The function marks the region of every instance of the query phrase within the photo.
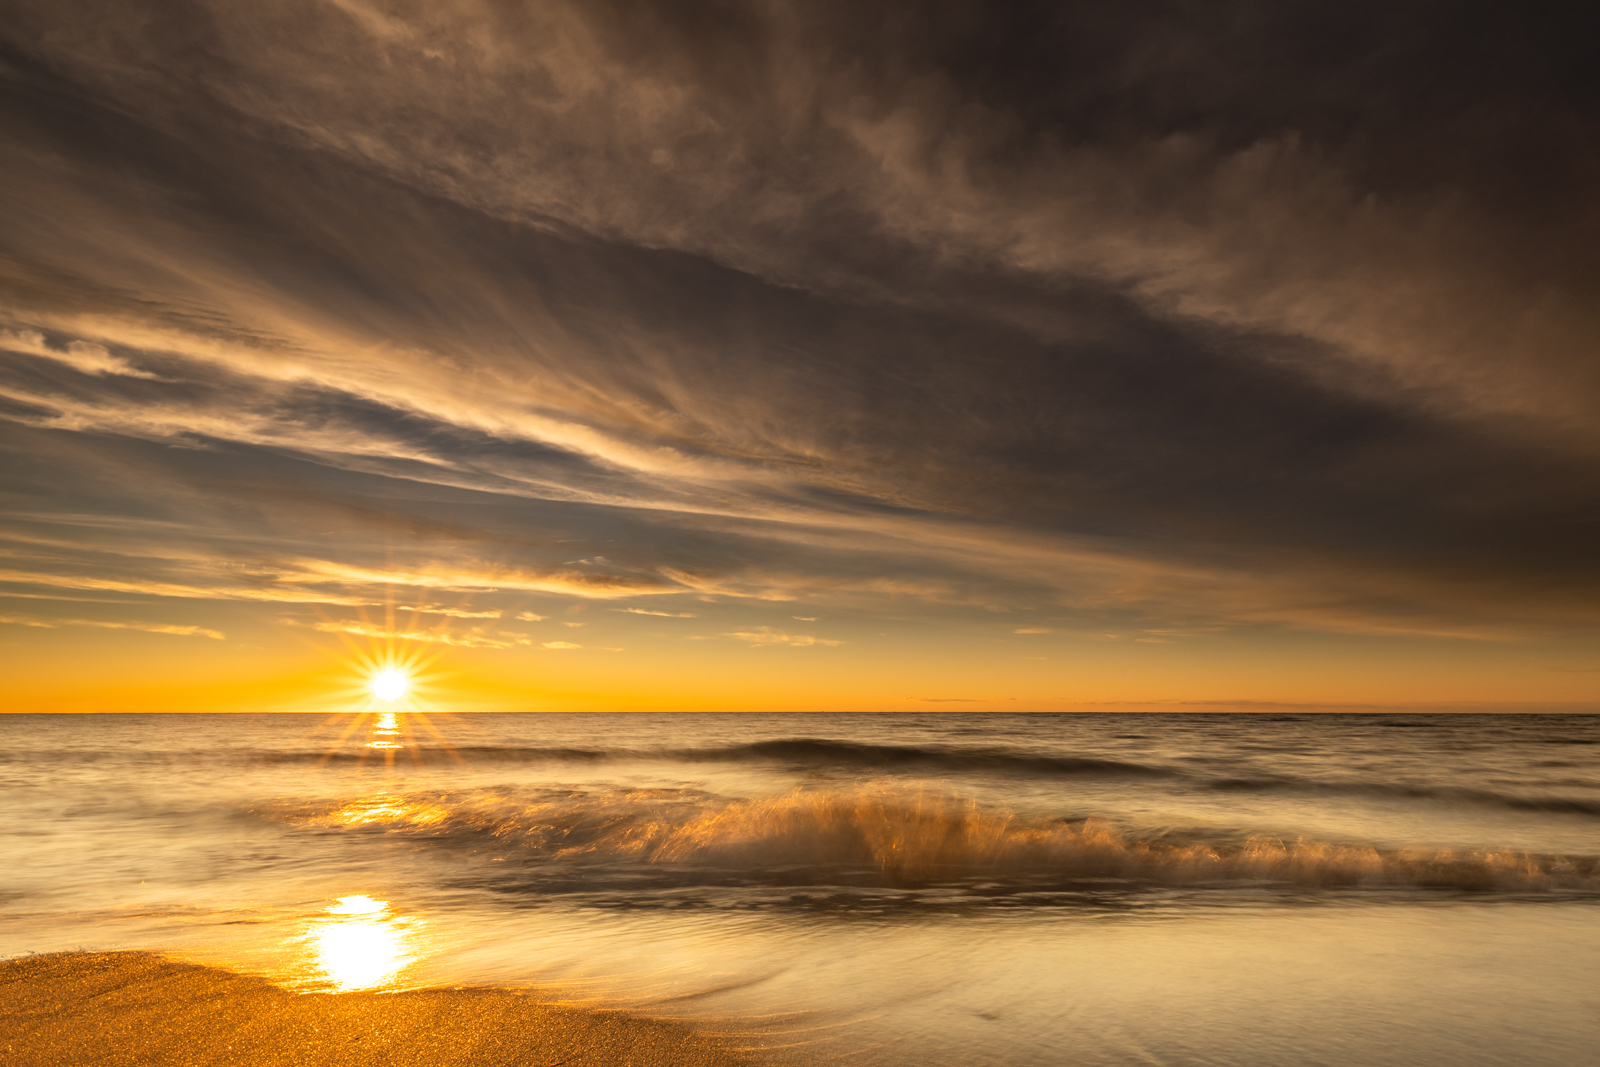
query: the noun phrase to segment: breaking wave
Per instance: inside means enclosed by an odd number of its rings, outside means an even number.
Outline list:
[[[889,788],[807,791],[731,802],[693,791],[662,789],[593,793],[481,794],[434,796],[376,794],[336,809],[303,817],[312,825],[407,834],[519,864],[531,881],[581,874],[586,880],[636,884],[640,879],[681,885],[744,882],[771,885],[845,884],[914,887],[945,885],[1133,891],[1171,887],[1271,887],[1295,889],[1399,889],[1507,892],[1600,891],[1600,865],[1596,859],[1505,851],[1381,850],[1368,845],[1242,835],[1160,840],[1134,839],[1104,820],[1031,820],[984,808],[966,797]]]

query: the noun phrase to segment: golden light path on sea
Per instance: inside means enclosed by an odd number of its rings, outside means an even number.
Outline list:
[[[365,648],[341,633],[348,654],[341,657],[335,698],[344,707],[324,720],[314,733],[329,726],[342,727],[320,762],[325,766],[355,737],[359,745],[357,761],[364,765],[370,752],[382,752],[386,771],[393,769],[396,752],[408,751],[418,764],[423,760],[418,728],[454,759],[456,752],[428,716],[437,709],[430,692],[442,676],[431,669],[443,651],[434,642],[401,635],[395,626],[392,605],[384,629],[371,628]],[[342,896],[303,924],[289,942],[293,985],[344,992],[393,987],[398,977],[424,954],[421,933],[426,923],[420,917],[395,913],[389,901],[358,893]],[[382,789],[353,801],[330,815],[335,824],[350,826],[385,820],[405,802]]]

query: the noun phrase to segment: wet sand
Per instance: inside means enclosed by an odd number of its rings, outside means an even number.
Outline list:
[[[292,994],[262,979],[135,952],[45,954],[0,962],[0,1061],[11,1067],[76,1067],[80,1065],[230,1065],[320,1067],[433,1067],[437,1065],[549,1067],[753,1067],[754,1061],[678,1024],[613,1013],[549,1006],[521,993],[489,988],[395,993]]]

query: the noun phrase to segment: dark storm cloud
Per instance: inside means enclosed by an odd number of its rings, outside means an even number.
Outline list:
[[[879,5],[306,3],[16,6],[7,52],[0,404],[18,469],[5,579],[19,589],[362,604],[396,581],[424,591],[827,598],[884,611],[899,600],[1126,617],[1173,629],[1264,622],[1347,630],[1495,636],[1528,624],[1593,620],[1600,493],[1595,97],[1567,41],[1582,28],[1468,4]]]

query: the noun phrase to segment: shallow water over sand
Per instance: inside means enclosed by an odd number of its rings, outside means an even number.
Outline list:
[[[902,1064],[1580,1063],[1600,1036],[1592,976],[1600,945],[1600,718],[1536,716],[1021,716],[933,715],[436,716],[441,738],[372,719],[345,739],[302,716],[7,716],[1,765],[7,802],[0,953],[139,946],[250,970],[302,990],[482,984],[540,985],[573,1002],[626,1006],[691,1020],[779,1061]]]

